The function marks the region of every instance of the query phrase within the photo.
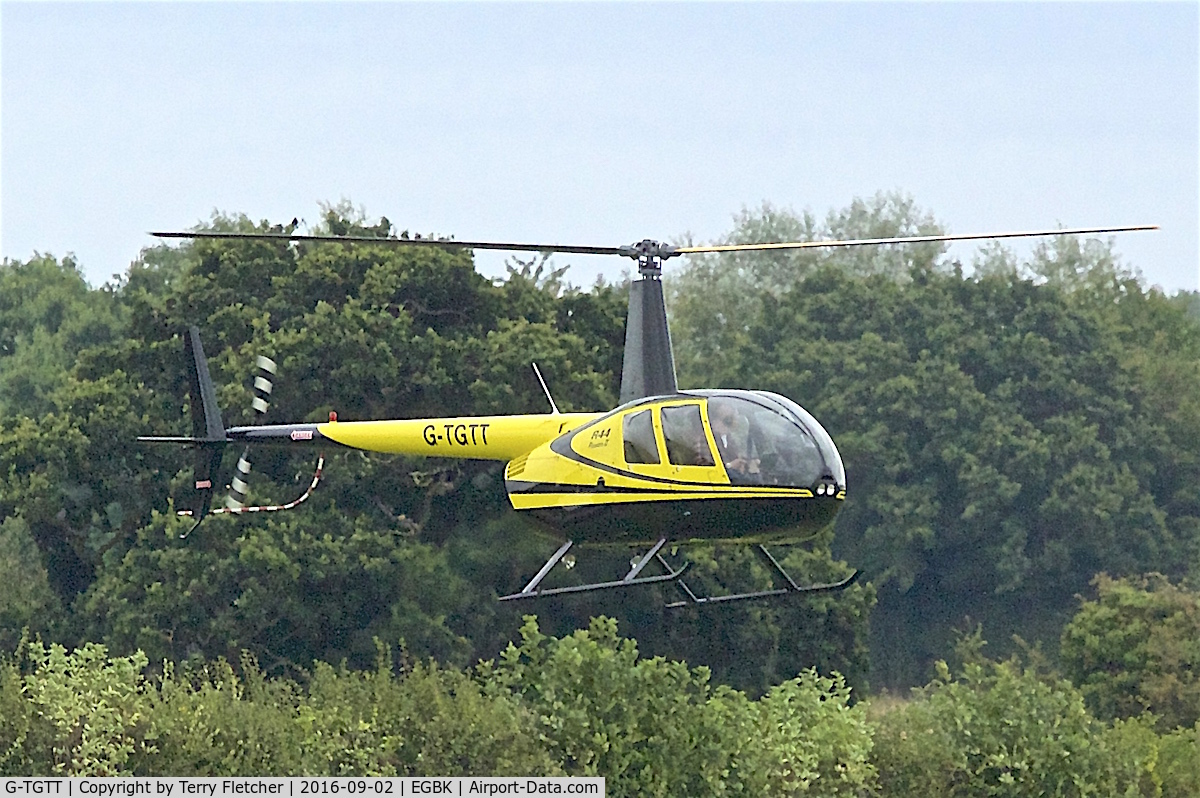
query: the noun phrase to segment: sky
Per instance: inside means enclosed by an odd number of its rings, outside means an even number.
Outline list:
[[[880,191],[903,191],[953,233],[1158,223],[1162,230],[1116,236],[1122,261],[1168,292],[1200,288],[1200,4],[1190,3],[317,3],[28,3],[0,2],[0,254],[11,259],[72,253],[94,287],[126,271],[155,230],[183,230],[209,220],[215,211],[279,223],[319,220],[322,203],[345,201],[412,231],[487,240],[612,246],[648,239],[712,242],[731,231],[736,213],[764,204],[823,216]],[[558,255],[576,285],[620,277],[630,263],[610,258]],[[476,253],[481,272],[502,275],[505,255]],[[959,244],[950,253],[969,265],[976,244]]]

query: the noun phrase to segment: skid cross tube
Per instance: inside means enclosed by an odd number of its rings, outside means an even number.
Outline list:
[[[572,541],[567,541],[546,563],[538,573],[521,592],[500,597],[498,601],[506,601],[562,594],[587,592],[608,589],[665,582],[679,579],[689,566],[686,562],[677,569],[672,568],[663,561],[659,552],[666,542],[666,538],[660,538],[650,551],[633,564],[630,571],[622,579],[614,581],[545,589],[538,589],[539,584],[554,566],[560,561],[572,544]],[[656,556],[664,565],[667,572],[660,575],[638,577],[646,564]]]
[[[629,582],[633,581],[645,566],[660,550],[666,542],[666,537],[659,539],[653,548],[642,557],[636,564],[632,564],[630,572],[623,578],[622,582]],[[671,569],[666,569],[670,573]]]
[[[525,587],[518,596],[537,594],[536,588],[553,567],[558,563],[571,547],[573,544],[573,540],[567,540],[547,561],[531,581]]]
[[[667,604],[666,608],[674,608],[725,603],[736,601],[766,598],[788,595],[809,595],[827,592],[836,592],[846,589],[857,580],[862,572],[856,570],[846,578],[837,582],[800,586],[762,544],[755,547],[760,558],[786,581],[788,587],[721,596],[697,596],[681,578],[676,583],[687,598]],[[659,557],[664,567],[669,567],[665,560]]]

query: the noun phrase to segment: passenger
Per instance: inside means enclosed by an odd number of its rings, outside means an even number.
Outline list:
[[[680,405],[662,408],[661,415],[669,461],[674,465],[695,466],[711,466],[715,465],[705,434],[699,404]]]
[[[672,464],[691,466],[715,466],[708,444],[704,438],[702,429],[696,430],[688,429],[676,434],[675,439],[669,439],[667,444],[669,459]]]

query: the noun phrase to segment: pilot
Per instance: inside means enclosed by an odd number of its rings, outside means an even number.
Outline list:
[[[759,459],[751,457],[749,435],[749,423],[737,410],[732,402],[716,400],[709,403],[712,430],[722,459],[732,478],[748,479],[759,474]]]

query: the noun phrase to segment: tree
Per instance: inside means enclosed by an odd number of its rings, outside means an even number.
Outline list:
[[[741,349],[748,323],[759,314],[763,297],[779,298],[801,286],[816,271],[835,264],[842,272],[859,276],[882,275],[900,283],[909,280],[911,271],[942,268],[937,261],[946,245],[932,243],[915,245],[829,249],[804,249],[688,255],[684,267],[668,275],[667,298],[681,384],[707,388],[721,371],[721,364]],[[830,211],[823,225],[808,211],[800,215],[765,203],[756,210],[743,209],[735,218],[733,230],[716,243],[735,244],[787,241],[837,240],[942,234],[944,230],[930,214],[919,208],[911,198],[899,192],[879,193],[869,200],[856,199],[842,211]]]
[[[496,286],[476,273],[469,252],[328,244],[290,246],[272,241],[199,241],[172,251],[148,250],[127,281],[131,334],[139,341],[105,353],[84,352],[76,371],[89,387],[114,368],[139,387],[125,404],[144,409],[143,424],[128,423],[111,438],[129,441],[137,434],[180,432],[186,387],[178,332],[191,322],[200,324],[226,424],[259,422],[250,411],[249,375],[255,355],[268,353],[279,365],[270,418],[320,420],[335,409],[344,419],[535,411],[546,404],[527,362],[536,358],[564,410],[608,407],[615,392],[615,376],[590,360],[595,352],[608,359],[623,334],[622,296],[606,286],[586,294],[529,271]],[[491,584],[470,585],[454,574],[445,548],[457,528],[475,538],[506,511],[495,465],[432,462],[344,453],[332,456],[319,492],[302,513],[249,524],[212,519],[186,546],[169,540],[182,527],[167,517],[140,517],[137,532],[106,553],[85,600],[87,631],[123,651],[140,647],[157,657],[234,656],[240,647],[251,647],[272,670],[305,667],[314,659],[365,664],[372,656],[371,638],[404,639],[415,654],[467,662],[479,645],[500,647],[488,594],[500,591]],[[312,471],[309,455],[267,451],[253,452],[253,496],[292,498]],[[158,450],[151,507],[166,507],[167,484],[187,485],[186,457]],[[366,235],[388,235],[391,224],[370,225],[333,207],[326,212],[325,227]],[[270,223],[216,216],[213,229],[272,231]]]
[[[1079,688],[1092,710],[1102,718],[1128,718],[1150,711],[1156,718],[1160,729],[1195,726],[1200,720],[1200,675],[1196,669],[1200,659],[1200,595],[1174,585],[1160,574],[1115,580],[1103,573],[1093,580],[1097,598],[1085,600],[1062,632],[1061,659],[1064,672]]]
[[[29,629],[35,632],[46,632],[60,611],[58,598],[51,588],[46,569],[41,559],[39,550],[25,523],[15,516],[6,518],[0,524],[0,583],[6,587],[0,595],[0,651],[15,649],[21,629]]]
[[[923,670],[949,642],[949,630],[966,616],[985,621],[991,630],[1055,641],[1070,612],[1071,599],[1099,569],[1125,574],[1157,569],[1181,575],[1197,558],[1199,508],[1194,488],[1200,443],[1199,328],[1161,295],[1144,289],[1104,243],[1057,239],[1038,249],[1031,264],[1020,264],[999,246],[986,251],[972,278],[930,253],[900,280],[893,271],[868,274],[854,261],[839,261],[836,251],[783,284],[769,263],[746,254],[739,273],[699,264],[684,271],[672,288],[674,329],[699,332],[675,337],[682,376],[693,384],[771,389],[800,401],[833,433],[847,465],[850,497],[836,524],[834,554],[867,571],[880,591],[871,648],[889,654],[876,660],[875,682],[894,686],[923,679]],[[737,286],[738,324],[721,315],[727,290],[711,281],[719,278]]]
[[[122,319],[114,285],[91,291],[73,258],[69,256],[60,261],[49,255],[39,255],[26,262],[5,259],[0,266],[0,418],[21,414],[36,418],[53,410],[52,393],[64,382],[77,354],[86,347],[102,345],[119,338]]]
[[[874,770],[867,763],[871,740],[862,709],[849,708],[849,689],[838,674],[825,678],[810,670],[776,687],[756,703],[726,686],[711,688],[709,670],[662,658],[640,659],[636,640],[619,638],[615,620],[595,617],[587,628],[562,638],[545,637],[531,615],[521,629],[521,645],[511,644],[495,663],[484,663],[476,671],[489,687],[509,690],[534,711],[551,754],[570,775],[603,775],[612,795],[855,795],[872,783]]]
[[[306,515],[256,520],[213,518],[184,543],[177,536],[190,522],[161,516],[140,531],[137,544],[100,574],[83,603],[90,639],[103,639],[119,651],[144,650],[157,659],[183,660],[195,656],[236,658],[242,649],[257,653],[269,673],[290,673],[317,660],[331,662],[346,660],[358,667],[368,667],[375,657],[374,639],[405,641],[415,653],[465,665],[472,652],[471,643],[453,630],[455,618],[468,611],[476,596],[447,566],[444,553],[392,531],[375,528],[367,517],[342,514],[331,502],[318,500]]]
[[[913,691],[911,699],[884,709],[876,722],[874,759],[878,770],[883,795],[976,796],[1068,796],[1144,794],[1137,789],[1144,766],[1153,763],[1156,751],[1109,748],[1103,725],[1088,713],[1081,695],[1070,684],[1014,658],[1001,661],[989,660],[979,653],[984,641],[977,634],[960,640],[958,651],[965,661],[955,674],[944,660],[936,663],[937,677],[924,687]]]

